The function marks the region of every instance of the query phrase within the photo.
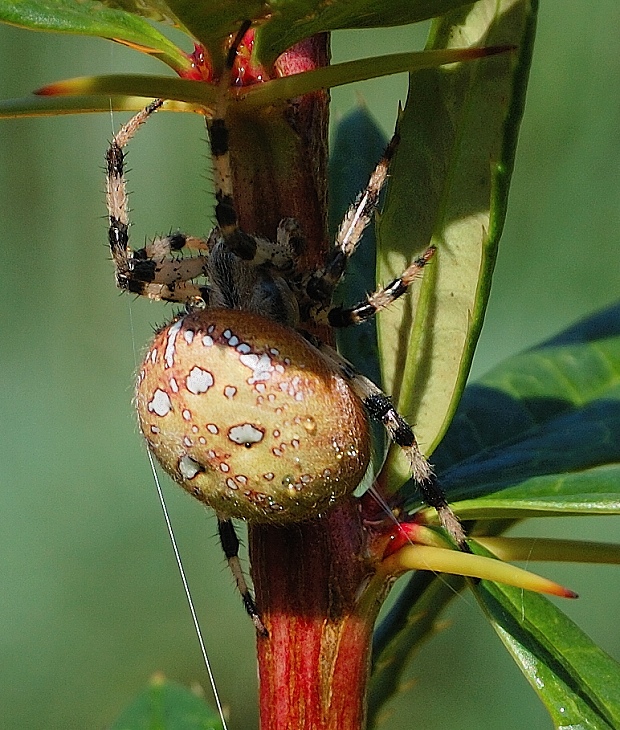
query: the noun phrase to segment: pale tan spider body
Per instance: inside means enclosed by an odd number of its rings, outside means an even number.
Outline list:
[[[328,363],[319,351],[298,334],[276,322],[250,312],[228,309],[196,309],[159,331],[139,370],[136,402],[141,428],[152,452],[176,482],[223,517],[277,523],[301,521],[319,516],[355,489],[368,467],[370,451],[367,417],[362,403],[337,368]]]

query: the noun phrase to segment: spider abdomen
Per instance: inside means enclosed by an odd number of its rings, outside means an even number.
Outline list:
[[[368,467],[370,447],[367,420],[363,405],[344,378],[301,335],[277,323],[253,313],[228,309],[206,309],[193,311],[159,331],[146,356],[138,377],[136,403],[142,432],[161,466],[185,489],[222,515],[264,522],[294,522],[318,516],[357,487]]]

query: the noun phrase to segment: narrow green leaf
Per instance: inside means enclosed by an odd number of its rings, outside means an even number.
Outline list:
[[[141,693],[112,726],[110,730],[221,730],[222,725],[217,715],[196,694],[181,686],[170,682],[161,677],[155,677],[147,688]]]
[[[449,51],[409,53],[365,59],[335,65],[237,89],[234,94],[236,108],[240,111],[248,111],[255,107],[269,105],[315,91],[417,68],[425,68],[500,52],[502,48],[468,50],[457,49]],[[146,97],[171,99],[201,104],[208,107],[213,105],[217,96],[217,86],[193,80],[162,76],[129,74],[80,77],[53,83],[35,92],[44,95],[72,95],[115,94],[140,95]]]
[[[461,576],[447,575],[437,576],[425,571],[419,571],[414,573],[389,612],[375,633],[373,644],[373,654],[371,675],[368,691],[368,728],[376,728],[379,714],[386,702],[399,691],[401,684],[400,680],[406,669],[408,663],[426,640],[430,639],[436,631],[441,611],[460,593],[466,582]]]
[[[110,75],[79,77],[53,83],[37,91],[41,96],[79,96],[100,94],[107,98],[111,95],[139,96],[150,99],[159,98],[175,100],[208,108],[214,105],[217,94],[217,90],[215,86],[201,82],[169,76],[131,74]]]
[[[620,665],[605,653],[566,616],[549,601],[541,596],[506,586],[483,581],[475,589],[475,593],[500,638],[531,685],[547,708],[557,728],[581,728],[589,730],[602,730],[620,727]]]
[[[464,4],[463,0],[353,0],[326,3],[315,0],[273,0],[269,5],[269,21],[257,29],[255,51],[260,62],[269,65],[282,52],[296,43],[317,33],[346,28],[359,28],[386,27],[414,23],[438,16]]]
[[[101,37],[141,47],[140,49],[157,56],[164,62],[176,70],[182,71],[189,68],[190,62],[186,55],[173,44],[150,23],[134,14],[105,5],[94,0],[4,0],[0,4],[0,21],[28,29],[60,32]]]
[[[506,46],[496,46],[487,48],[462,48],[433,50],[386,55],[356,60],[328,66],[276,79],[238,90],[245,107],[260,106],[296,97],[322,89],[326,89],[361,81],[418,69],[432,68],[460,61],[471,62],[472,59],[504,52]]]
[[[424,274],[416,295],[380,314],[378,326],[385,388],[393,395],[400,412],[413,422],[424,452],[430,454],[447,429],[463,389],[484,315],[499,238],[503,224],[517,133],[521,117],[534,34],[536,7],[534,0],[483,0],[435,21],[430,48],[501,44],[519,46],[515,52],[452,67],[420,71],[411,75],[409,97],[399,127],[403,139],[395,159],[385,207],[378,226],[380,246],[378,273],[384,283],[399,275],[413,258],[433,242],[439,250]],[[408,479],[409,465],[403,455],[393,450],[388,461],[388,488],[399,488]]]
[[[154,97],[126,96],[101,96],[43,97],[35,95],[16,99],[0,100],[0,118],[55,116],[65,114],[120,111],[138,111],[148,104]],[[162,108],[163,111],[172,111],[183,112],[198,111],[198,106],[174,101],[167,101]]]
[[[549,538],[507,537],[475,537],[476,541],[503,561],[518,561],[529,562],[546,561],[609,564],[620,564],[620,545],[611,543]]]
[[[561,335],[501,364],[467,390],[449,432],[434,456],[438,472],[459,514],[465,518],[495,518],[620,512],[620,304],[570,328]]]

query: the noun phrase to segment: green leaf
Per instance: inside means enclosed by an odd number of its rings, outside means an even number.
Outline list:
[[[613,564],[620,565],[620,545],[613,543],[535,537],[535,539],[520,537],[484,537],[476,536],[476,541],[503,561],[520,561],[524,562],[551,561],[584,563]]]
[[[141,47],[140,49],[156,56],[177,71],[187,70],[190,65],[188,57],[147,21],[132,13],[126,12],[93,0],[1,0],[0,5],[0,21],[28,29],[60,32],[101,37]]]
[[[79,77],[54,83],[40,89],[35,93],[45,96],[70,96],[101,95],[107,98],[111,95],[139,96],[150,100],[160,98],[195,104],[204,108],[213,106],[217,96],[217,88],[210,84],[168,76],[162,76],[135,74],[118,74],[97,76]]]
[[[154,677],[148,688],[141,693],[112,726],[110,730],[221,730],[222,724],[217,715],[196,694],[181,686],[170,682],[161,677]]]
[[[436,467],[458,513],[464,518],[490,518],[620,512],[620,304],[570,328],[561,335],[503,363],[467,390],[449,432],[435,455]]]
[[[454,50],[397,54],[344,63],[292,75],[235,90],[234,97],[237,110],[246,112],[255,107],[266,106],[315,91],[417,68],[426,68],[461,60],[502,52],[503,48]],[[78,77],[50,84],[35,92],[42,96],[73,95],[128,95],[178,100],[209,108],[214,105],[218,93],[217,86],[193,80],[164,76],[129,74]]]
[[[375,632],[373,643],[373,654],[371,675],[368,691],[368,728],[376,727],[379,714],[386,702],[400,690],[401,680],[408,663],[420,648],[423,642],[431,638],[436,633],[441,611],[460,593],[466,582],[461,576],[449,575],[436,576],[426,571],[419,571],[414,573],[385,618]]]
[[[618,357],[618,340],[620,336],[620,302],[571,326],[556,336],[506,360],[466,390],[453,423],[435,456],[436,463],[444,470],[487,449],[509,443],[526,436],[531,429],[552,416],[558,416],[612,394],[620,381]]]
[[[439,248],[412,297],[380,314],[378,322],[384,386],[392,394],[399,411],[414,423],[423,451],[429,455],[444,434],[460,399],[484,316],[498,242],[504,220],[507,197],[534,36],[536,5],[532,0],[483,0],[435,21],[429,46],[433,48],[498,44],[518,46],[518,51],[453,67],[420,71],[411,75],[408,103],[399,123],[402,141],[393,164],[386,204],[378,226],[380,246],[378,269],[380,280],[386,283],[400,274],[414,257],[432,243]],[[409,462],[394,449],[388,461],[388,489],[397,489],[408,479]]]
[[[269,21],[259,27],[256,34],[255,52],[259,61],[267,65],[271,64],[278,55],[296,43],[317,33],[339,29],[354,28],[386,27],[414,23],[438,16],[464,4],[463,0],[348,0],[348,2],[317,2],[317,0],[273,0],[269,5]]]
[[[462,0],[351,0],[326,3],[319,0],[273,0],[267,3],[254,0],[216,0],[206,4],[197,3],[192,0],[168,0],[168,4],[175,16],[191,34],[215,54],[226,38],[237,31],[243,20],[250,19],[256,23],[256,30],[254,50],[258,62],[268,67],[272,65],[277,56],[297,43],[317,33],[346,28],[386,27],[411,23],[430,18],[464,4]],[[213,58],[217,66],[221,59]]]
[[[42,97],[33,95],[14,99],[0,100],[0,118],[51,116],[66,114],[118,111],[137,111],[145,106],[152,98],[121,96],[123,97],[87,96],[63,97]]]
[[[602,730],[620,727],[620,665],[605,653],[566,616],[549,601],[541,596],[502,585],[483,581],[475,589],[475,593],[500,638],[529,682],[549,711],[556,728],[582,728],[586,730]]]
[[[460,61],[470,62],[476,58],[506,52],[506,46],[494,46],[487,48],[461,49],[443,49],[384,55],[331,65],[276,79],[240,89],[238,94],[246,108],[253,106],[261,106],[320,90],[417,69],[432,68]]]

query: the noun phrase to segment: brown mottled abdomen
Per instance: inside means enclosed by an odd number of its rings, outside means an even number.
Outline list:
[[[370,447],[367,421],[363,406],[348,385],[302,337],[290,329],[252,313],[226,309],[204,309],[190,313],[158,332],[139,371],[136,402],[142,432],[152,451],[165,470],[190,493],[225,516],[264,522],[294,522],[318,516],[358,486],[368,466]]]

